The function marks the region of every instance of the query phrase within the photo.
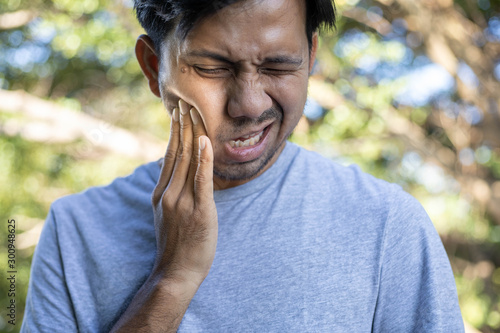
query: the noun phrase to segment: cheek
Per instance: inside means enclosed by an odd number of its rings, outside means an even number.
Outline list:
[[[212,139],[215,139],[218,125],[222,123],[224,119],[224,112],[227,101],[225,87],[213,84],[199,84],[200,89],[195,91],[192,98],[193,104],[200,112],[203,119],[208,136]]]
[[[182,68],[171,77],[169,88],[177,98],[174,102],[176,106],[179,98],[183,99],[189,104],[193,106],[200,111],[207,133],[210,138],[215,138],[217,126],[223,120],[225,107],[227,102],[225,86],[214,81],[201,78],[195,73],[187,67],[180,67]]]
[[[286,80],[282,80],[276,87],[276,89],[272,96],[283,109],[284,114],[283,125],[285,127],[295,126],[303,113],[303,109],[307,96],[307,79],[300,77],[293,77]]]

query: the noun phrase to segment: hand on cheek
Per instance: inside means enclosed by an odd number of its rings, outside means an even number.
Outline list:
[[[174,109],[172,113],[171,134],[159,179],[152,198],[157,244],[157,256],[154,269],[174,276],[200,284],[208,273],[214,257],[217,240],[218,226],[217,213],[213,196],[213,152],[211,142],[206,135],[206,131],[198,111],[180,99],[178,108]]]

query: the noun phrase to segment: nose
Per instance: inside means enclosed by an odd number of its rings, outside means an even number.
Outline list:
[[[265,110],[272,108],[272,98],[266,93],[264,85],[259,79],[257,74],[253,74],[247,73],[246,77],[240,77],[236,79],[229,92],[228,109],[229,116],[234,118],[243,117],[257,119]]]

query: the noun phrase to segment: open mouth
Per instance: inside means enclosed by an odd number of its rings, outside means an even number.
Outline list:
[[[252,146],[260,142],[261,138],[262,138],[267,127],[262,130],[262,131],[243,136],[235,140],[230,140],[229,143],[231,147],[235,148]]]
[[[233,163],[244,163],[258,159],[264,152],[268,146],[270,140],[269,135],[273,122],[259,131],[253,132],[232,140],[226,141],[225,148],[226,158]]]

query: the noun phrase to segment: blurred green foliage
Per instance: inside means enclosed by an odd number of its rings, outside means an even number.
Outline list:
[[[500,332],[500,212],[500,162],[499,125],[488,118],[491,112],[498,112],[498,98],[488,93],[497,89],[500,75],[500,11],[497,3],[489,0],[453,1],[449,0],[412,2],[395,0],[338,0],[339,19],[337,33],[323,35],[310,87],[311,100],[291,140],[342,163],[356,163],[373,175],[400,184],[424,205],[442,238],[455,274],[462,313],[467,323],[484,332]],[[162,105],[149,91],[134,55],[135,38],[143,32],[135,20],[130,1],[66,0],[25,2],[18,0],[5,0],[0,3],[0,88],[11,91],[19,90],[48,101],[78,115],[88,115],[139,136],[149,135],[165,145],[169,122]],[[6,312],[8,280],[0,280],[0,331],[17,332],[20,328],[29,277],[29,269],[36,238],[51,203],[59,197],[109,182],[116,177],[126,175],[145,160],[106,150],[85,136],[61,141],[41,136],[37,120],[0,102],[0,200],[3,208],[0,215],[6,226],[0,229],[0,247],[7,249],[7,220],[14,218],[17,223],[17,325],[7,324]],[[444,61],[433,53],[434,40],[442,41],[440,47],[450,50],[451,57]],[[469,34],[452,35],[458,25],[468,27]],[[479,48],[481,55],[462,54],[461,49]],[[1,259],[0,271],[7,272],[7,259]],[[15,20],[7,20],[5,14],[20,13]],[[443,68],[457,68],[453,74]],[[486,110],[483,101],[492,107]]]

